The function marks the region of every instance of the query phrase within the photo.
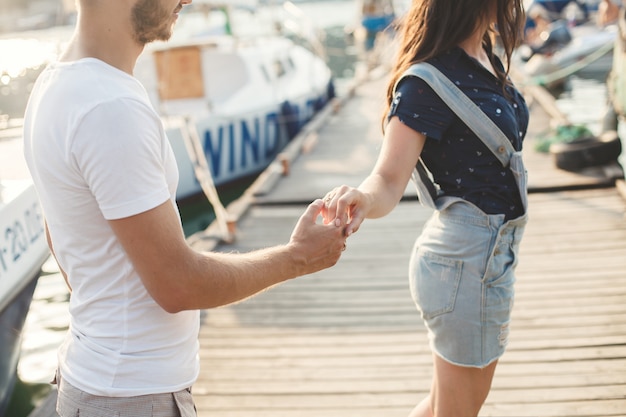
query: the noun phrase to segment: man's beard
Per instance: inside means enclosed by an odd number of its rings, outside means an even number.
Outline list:
[[[133,35],[136,41],[142,45],[158,40],[166,41],[172,36],[173,20],[172,18],[173,11],[164,9],[159,7],[155,8],[155,4],[154,0],[141,0],[133,7],[131,17],[134,31]]]

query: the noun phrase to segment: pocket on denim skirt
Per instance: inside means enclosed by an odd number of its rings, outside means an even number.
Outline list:
[[[512,286],[514,282],[514,271],[518,261],[519,242],[508,242],[500,242],[495,252],[490,258],[488,262],[486,272],[482,282],[489,287]]]
[[[461,277],[463,260],[448,258],[429,252],[419,250],[414,251],[410,264],[410,286],[411,294],[423,318],[428,319],[453,311]]]

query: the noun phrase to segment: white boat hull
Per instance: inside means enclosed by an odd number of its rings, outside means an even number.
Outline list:
[[[7,182],[3,183],[1,193],[3,197],[0,203],[0,312],[4,309],[21,289],[28,284],[24,282],[25,277],[31,277],[38,271],[45,260],[49,255],[38,198],[33,185],[29,180],[11,182],[7,187]]]
[[[15,382],[21,343],[21,333],[32,298],[33,292],[43,264],[49,255],[38,199],[34,187],[30,181],[21,180],[0,182],[0,344],[3,353],[0,357],[0,416],[8,405]]]

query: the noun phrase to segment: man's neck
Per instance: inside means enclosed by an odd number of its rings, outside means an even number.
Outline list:
[[[61,57],[60,61],[73,61],[88,57],[95,58],[132,75],[137,58],[143,50],[143,46],[138,43],[133,39],[129,29],[118,21],[99,19],[90,19],[86,17],[79,20],[73,37],[65,52]]]

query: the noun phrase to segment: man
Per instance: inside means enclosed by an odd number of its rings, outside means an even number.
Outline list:
[[[169,38],[179,10],[192,0],[78,0],[79,12],[75,34],[58,62],[51,64],[38,79],[26,110],[24,130],[25,156],[42,203],[49,245],[71,290],[70,305],[71,320],[67,338],[59,349],[58,392],[57,412],[63,416],[195,416],[195,407],[189,390],[199,373],[198,346],[199,310],[237,302],[275,284],[334,265],[345,247],[342,224],[325,225],[315,223],[323,203],[320,199],[312,203],[298,221],[288,244],[243,254],[196,253],[186,243],[175,201],[178,173],[175,160],[161,123],[142,85],[132,76],[133,68],[146,43]]]

